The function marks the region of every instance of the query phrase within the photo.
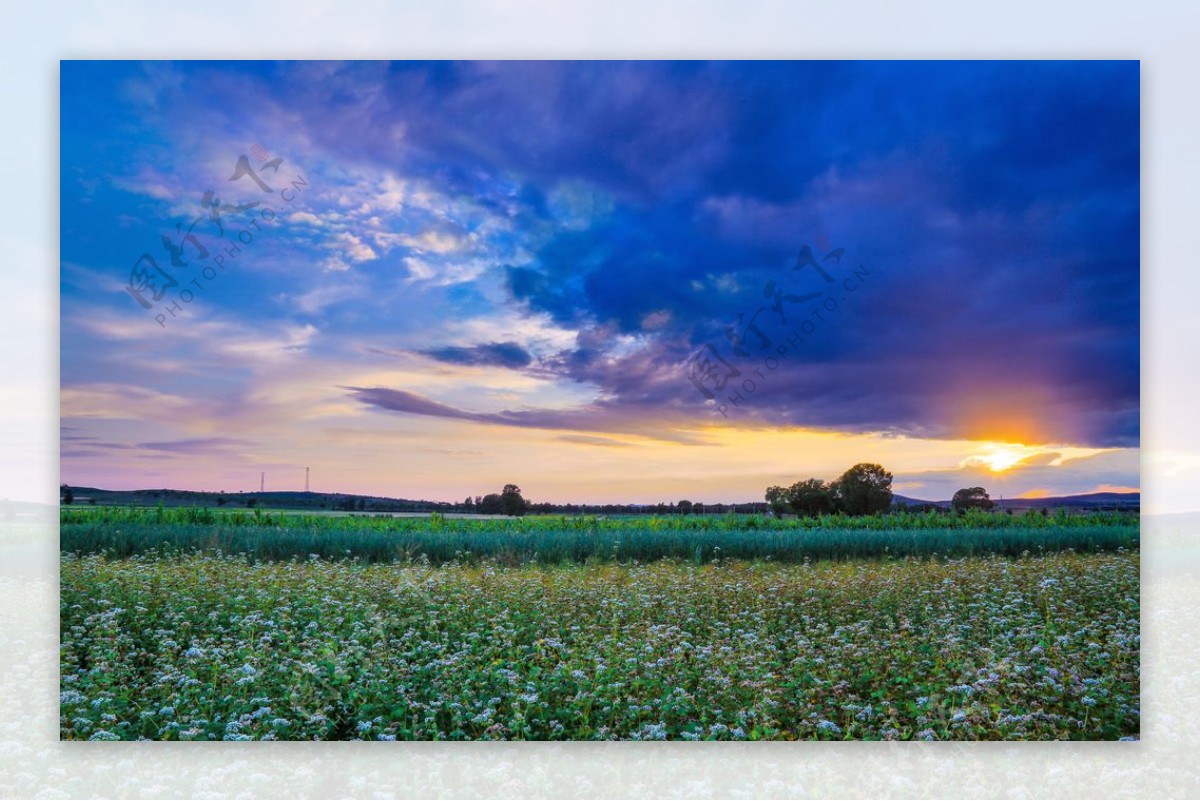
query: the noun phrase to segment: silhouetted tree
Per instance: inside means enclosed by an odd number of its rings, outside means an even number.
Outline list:
[[[840,509],[851,515],[863,515],[886,511],[890,506],[892,498],[891,484],[894,476],[878,464],[868,463],[861,463],[849,469],[838,479],[830,485],[837,505]]]
[[[524,515],[527,509],[527,503],[521,495],[521,489],[516,485],[507,483],[504,487],[500,496],[500,505],[502,514],[510,516],[520,516]]]
[[[767,488],[765,496],[765,499],[771,510],[778,517],[790,510],[787,499],[787,490],[781,486],[775,485]]]
[[[960,512],[973,508],[988,510],[992,509],[994,505],[987,492],[983,487],[960,488],[953,496],[951,503],[953,509]]]
[[[64,484],[62,487],[61,500],[64,505],[71,505],[74,501],[74,495],[73,491],[69,486]]]
[[[680,500],[677,505],[678,512],[681,514],[690,514],[693,510],[693,503],[689,500]]]
[[[492,493],[482,497],[477,503],[476,506],[480,513],[490,515],[501,514],[502,510],[501,501],[501,495]]]
[[[829,485],[819,479],[814,478],[798,482],[787,489],[784,496],[787,503],[795,513],[805,516],[815,516],[832,512],[835,506],[833,494]]]

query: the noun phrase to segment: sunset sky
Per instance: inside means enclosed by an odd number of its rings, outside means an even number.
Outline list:
[[[962,486],[984,485],[994,497],[1139,489],[1139,70],[1137,62],[361,62],[62,62],[61,79],[61,480],[75,486],[240,490],[301,490],[309,466],[314,490],[455,501],[517,482],[532,501],[761,501],[765,486],[839,474],[857,461],[880,462],[894,473],[896,493],[943,500]]]

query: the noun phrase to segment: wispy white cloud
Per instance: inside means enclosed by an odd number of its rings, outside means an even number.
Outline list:
[[[378,255],[371,247],[354,234],[347,232],[338,233],[333,239],[330,246],[352,261],[359,263],[376,259]]]
[[[290,214],[288,218],[290,222],[300,224],[310,225],[316,227],[322,227],[325,223],[322,219],[311,213],[306,211],[298,211]]]

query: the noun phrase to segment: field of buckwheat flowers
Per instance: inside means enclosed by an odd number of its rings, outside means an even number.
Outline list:
[[[486,559],[371,563],[350,557],[265,560],[219,553],[62,554],[60,732],[62,739],[277,740],[583,739],[682,740],[839,739],[925,740],[1134,738],[1139,734],[1139,552],[1122,548],[1108,552],[783,562],[716,558],[701,563],[677,559],[505,564]]]

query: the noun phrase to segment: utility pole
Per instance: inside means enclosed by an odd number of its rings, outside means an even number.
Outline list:
[[[309,472],[310,468],[306,466],[305,489],[305,493],[310,493]]]
[[[265,471],[260,474],[260,492],[265,491]]]

